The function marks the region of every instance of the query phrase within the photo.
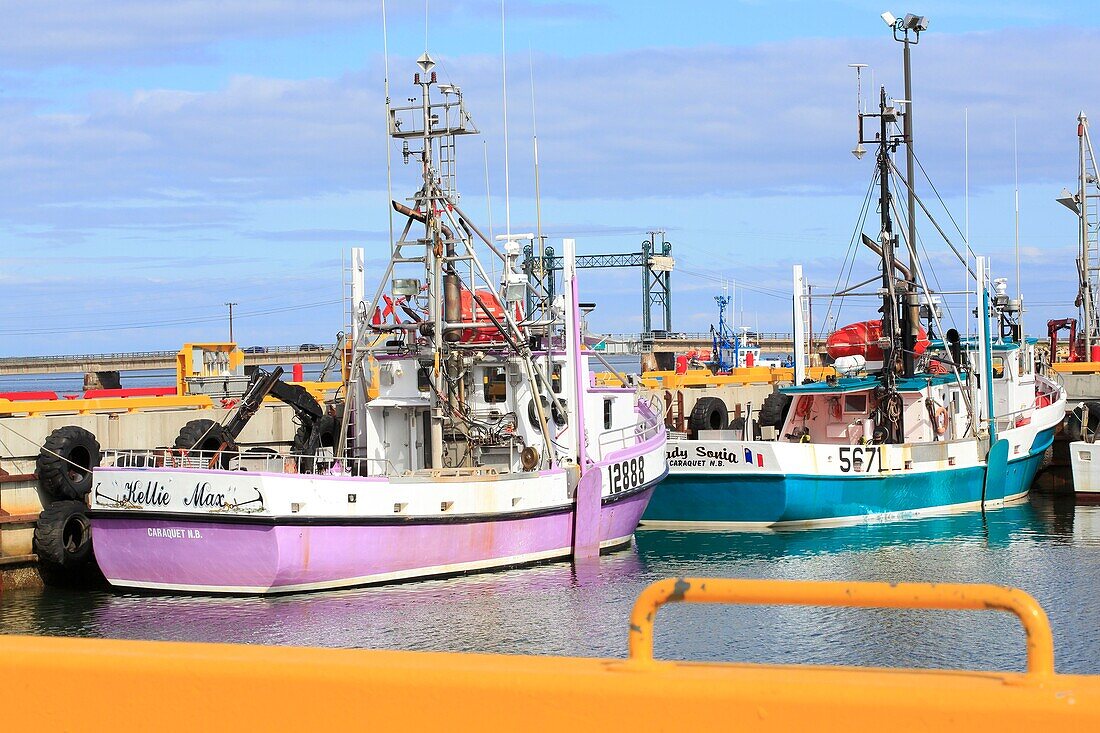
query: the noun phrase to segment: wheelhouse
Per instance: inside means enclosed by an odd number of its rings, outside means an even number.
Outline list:
[[[781,392],[791,397],[791,404],[778,438],[779,442],[801,442],[849,445],[882,442],[877,433],[880,406],[881,384],[877,378],[867,376],[843,378],[781,388]],[[960,439],[966,434],[969,424],[962,387],[953,375],[930,375],[898,380],[897,390],[901,398],[902,421],[905,443]]]

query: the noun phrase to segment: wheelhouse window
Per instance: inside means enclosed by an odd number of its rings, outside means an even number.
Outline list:
[[[612,410],[613,400],[609,398],[605,398],[603,402],[603,417],[604,429],[610,429],[612,425],[613,408]]]
[[[992,372],[994,380],[1004,378],[1005,374],[1005,361],[1003,356],[994,356],[992,360]]]
[[[1030,375],[1033,371],[1033,363],[1030,351],[1026,349],[1019,349],[1019,367],[1020,365],[1019,373],[1022,375]]]
[[[507,393],[506,371],[504,367],[486,367],[483,371],[483,392],[485,403],[501,403],[506,401]]]
[[[850,413],[865,414],[867,411],[867,394],[846,394],[844,397],[844,413]]]

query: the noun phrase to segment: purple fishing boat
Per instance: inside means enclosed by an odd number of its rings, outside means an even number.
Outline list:
[[[588,362],[599,355],[583,349],[573,240],[564,240],[561,297],[526,275],[518,255],[536,236],[507,233],[500,248],[482,234],[460,207],[453,176],[456,137],[476,132],[458,87],[437,84],[430,56],[419,58],[419,102],[389,109],[389,132],[419,169],[420,186],[408,205],[392,202],[400,233],[374,298],[365,298],[362,249],[353,251],[353,319],[346,383],[324,419],[303,423],[303,438],[290,453],[281,446],[239,452],[221,424],[184,432],[174,448],[109,454],[94,474],[89,513],[97,562],[113,586],[171,591],[242,594],[292,592],[413,579],[587,556],[628,544],[655,486],[667,473],[664,426],[659,410],[638,400],[633,389],[596,387]],[[491,251],[499,281],[481,263],[478,249]],[[333,439],[321,439],[326,419]]]

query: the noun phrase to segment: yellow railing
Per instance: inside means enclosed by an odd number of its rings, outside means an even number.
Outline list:
[[[1054,673],[1054,653],[1052,635],[1047,615],[1035,599],[1021,590],[985,584],[952,584],[803,581],[698,578],[678,578],[659,581],[648,586],[637,599],[631,615],[628,642],[630,660],[642,663],[653,662],[653,632],[657,612],[663,605],[673,602],[771,605],[789,605],[952,610],[997,610],[1014,613],[1023,624],[1027,639],[1028,673],[1034,675],[1050,675]]]
[[[0,636],[0,676],[10,697],[3,720],[10,730],[174,731],[255,730],[417,730],[538,732],[698,730],[882,732],[1100,730],[1100,676],[1055,674],[1049,625],[1039,604],[1022,591],[990,586],[696,579],[662,580],[643,591],[632,613],[628,660],[524,655],[302,648],[244,645]],[[653,623],[660,606],[675,601],[1011,611],[1021,619],[1028,634],[1028,673],[670,661],[652,660]],[[551,618],[536,611],[532,618],[508,618],[513,628],[545,634]],[[118,619],[97,624],[102,633],[129,633]],[[321,595],[311,599],[322,610],[336,601]],[[239,638],[252,638],[242,613]],[[102,608],[111,619],[111,601]]]

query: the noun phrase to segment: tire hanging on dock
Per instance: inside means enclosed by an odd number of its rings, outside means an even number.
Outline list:
[[[53,569],[63,571],[68,574],[81,569],[92,561],[92,549],[91,526],[87,516],[87,509],[83,501],[73,500],[54,501],[40,513],[37,521],[33,537],[33,544],[39,560]]]
[[[198,419],[187,422],[181,430],[174,443],[175,448],[203,453],[205,458],[214,452],[222,450],[218,463],[222,469],[228,469],[232,456],[238,452],[238,447],[234,439],[223,426],[209,419]]]
[[[1087,401],[1068,413],[1064,421],[1064,431],[1070,442],[1079,441],[1085,439],[1086,433],[1091,440],[1095,440],[1100,429],[1100,401]],[[1087,408],[1087,425],[1085,414]]]
[[[294,437],[291,449],[291,454],[302,457],[299,461],[298,470],[302,473],[313,473],[317,464],[317,454],[323,448],[331,448],[335,456],[335,447],[339,437],[340,423],[336,415],[326,415],[311,425],[305,424],[298,427]]]
[[[47,438],[40,451],[36,464],[39,486],[49,496],[55,500],[80,500],[88,494],[92,485],[92,469],[100,465],[101,457],[100,445],[93,434],[84,428],[69,425],[54,430]]]
[[[778,392],[773,392],[766,397],[760,409],[758,419],[759,425],[780,428],[785,421],[793,400],[791,396]]]
[[[694,431],[705,430],[725,430],[729,424],[728,410],[725,404],[720,398],[712,397],[702,397],[696,401],[691,412],[688,423],[690,428]]]

